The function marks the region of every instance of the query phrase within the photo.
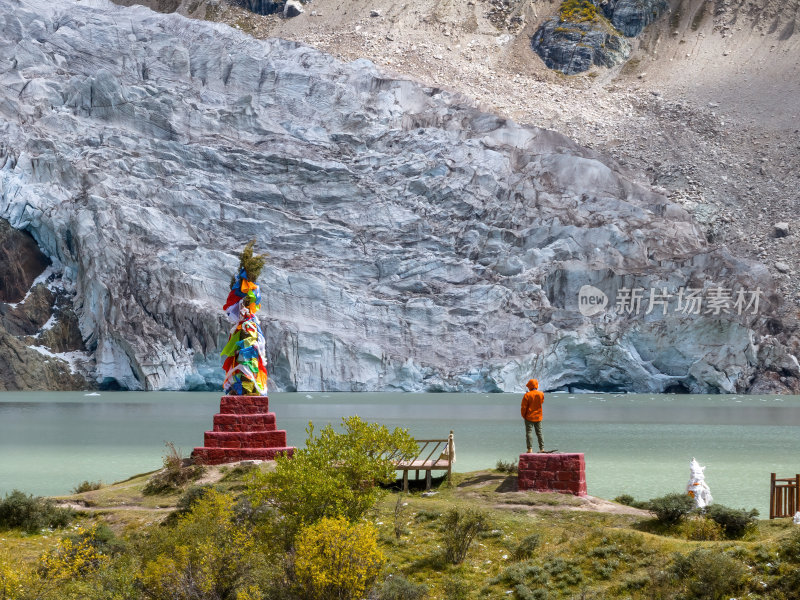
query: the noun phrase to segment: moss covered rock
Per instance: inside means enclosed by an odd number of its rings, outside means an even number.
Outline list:
[[[577,13],[570,13],[572,17],[566,21],[559,17],[554,17],[544,22],[532,38],[532,47],[549,68],[560,71],[565,74],[570,75],[586,71],[595,65],[609,67],[624,62],[630,54],[631,49],[629,43],[601,16],[597,15],[592,20],[581,20]]]

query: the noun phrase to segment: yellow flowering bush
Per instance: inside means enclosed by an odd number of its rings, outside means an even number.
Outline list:
[[[4,551],[0,553],[0,600],[13,600],[22,599],[25,592],[30,586],[34,574],[25,565],[12,559],[8,552]]]
[[[324,519],[301,530],[296,541],[295,576],[303,598],[310,600],[347,600],[364,598],[379,574],[385,560],[377,545],[377,533],[372,525],[365,523],[351,524],[342,517]]]
[[[322,519],[341,516],[352,522],[357,522],[385,493],[379,484],[394,482],[396,475],[391,455],[396,459],[409,459],[417,454],[417,445],[407,431],[399,428],[391,432],[385,426],[363,421],[357,416],[342,419],[342,432],[337,432],[330,424],[315,434],[313,424],[309,423],[306,447],[297,450],[292,458],[278,457],[275,470],[266,474],[256,470],[248,481],[247,495],[253,506],[274,508],[280,516],[273,535],[282,540],[286,547],[290,547],[300,529]]]
[[[57,543],[56,547],[41,556],[39,560],[39,572],[48,579],[70,579],[77,578],[108,564],[110,558],[97,549],[97,524],[89,528],[78,527],[73,536],[63,538]]]
[[[234,509],[235,499],[231,495],[211,489],[197,502],[187,514],[180,517],[175,527],[158,533],[150,541],[156,547],[154,557],[144,566],[141,582],[149,598],[169,600],[193,600],[227,598],[240,598],[244,600],[258,596],[258,590],[251,579],[256,576],[264,556],[257,551],[254,539],[246,529],[234,522]]]

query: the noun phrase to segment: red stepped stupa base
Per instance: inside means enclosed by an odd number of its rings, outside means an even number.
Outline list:
[[[528,490],[542,492],[553,492],[568,493],[578,496],[587,496],[587,490],[585,472],[585,461],[583,453],[524,453],[519,456],[518,473],[518,487],[519,491]]]
[[[268,396],[222,396],[220,404],[220,413],[213,415],[213,431],[206,431],[204,437],[204,447],[193,448],[192,458],[201,463],[211,465],[228,463],[246,460],[271,460],[280,454],[292,455],[295,448],[286,446],[286,431],[276,429],[276,414],[268,412]]]

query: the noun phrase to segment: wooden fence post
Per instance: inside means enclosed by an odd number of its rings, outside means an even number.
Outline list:
[[[800,512],[800,474],[796,474],[795,487],[795,512]]]
[[[776,482],[775,484],[776,477],[776,473],[771,473],[770,496],[770,514],[769,519],[775,519],[776,503]]]
[[[448,482],[448,486],[452,486],[452,464],[454,457],[454,439],[453,430],[450,430],[448,441],[448,476],[447,474]],[[800,475],[797,476],[800,478]]]

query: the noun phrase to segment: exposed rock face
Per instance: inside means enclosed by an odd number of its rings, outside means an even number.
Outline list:
[[[221,383],[218,353],[228,330],[221,309],[243,242],[253,237],[272,257],[259,279],[273,388],[305,390],[518,390],[535,373],[545,389],[564,387],[642,391],[740,391],[777,368],[791,388],[793,356],[771,336],[764,323],[780,302],[766,268],[711,247],[684,209],[626,179],[615,164],[553,132],[519,125],[478,110],[463,98],[383,75],[367,60],[344,64],[309,48],[279,40],[257,41],[224,26],[90,0],[76,4],[62,0],[0,1],[0,190],[0,217],[31,233],[76,293],[74,307],[82,337],[96,361],[96,382],[136,389],[203,388]],[[718,290],[763,291],[758,310],[709,312],[689,313],[676,310],[682,287],[701,290],[707,300]],[[671,293],[670,306],[647,302],[625,307],[625,289]],[[585,285],[608,296],[601,311],[582,314]]]
[[[71,308],[71,301],[62,293],[55,292],[39,280],[50,272],[47,268],[51,261],[40,251],[31,235],[14,229],[4,220],[0,218],[0,390],[39,389],[64,389],[85,388],[90,386],[71,366],[52,354],[72,352],[83,348],[82,340],[76,328],[77,320]]]
[[[659,17],[669,6],[666,0],[591,0],[598,8],[598,14],[594,19],[577,22],[557,16],[551,18],[542,23],[531,40],[532,47],[549,68],[571,75],[589,70],[593,66],[612,67],[625,61],[630,56],[631,46],[620,34],[629,37],[635,37],[649,24]]]
[[[610,67],[625,61],[630,54],[630,45],[623,37],[619,35],[602,19],[578,23],[564,22],[558,17],[553,17],[542,24],[534,35],[531,41],[533,48],[549,68],[560,71],[568,75],[579,73],[590,69],[593,65]]]
[[[33,390],[56,390],[85,389],[87,384],[83,377],[72,372],[62,361],[52,359],[27,346],[20,340],[8,333],[0,325],[0,391]]]
[[[237,4],[255,13],[265,15],[284,12],[285,6],[287,4],[286,0],[235,0],[230,4]]]
[[[77,321],[71,309],[71,297],[61,291],[55,292],[43,283],[36,283],[22,301],[14,304],[0,303],[0,390],[16,390],[33,389],[42,390],[85,389],[94,387],[76,368],[76,362],[86,362],[83,343],[77,327]]]
[[[35,279],[41,274],[50,263],[49,259],[40,251],[34,239],[30,234],[16,230],[10,226],[6,220],[0,218],[0,302],[17,302],[22,300]]]
[[[670,8],[667,0],[607,0],[603,2],[598,2],[604,13],[614,26],[627,37],[637,37],[645,27],[656,20],[662,14]]]
[[[35,285],[22,303],[9,305],[5,304],[0,305],[0,321],[5,329],[13,335],[33,335],[49,320],[54,302],[54,294],[41,283]]]

